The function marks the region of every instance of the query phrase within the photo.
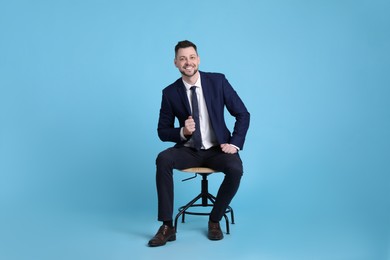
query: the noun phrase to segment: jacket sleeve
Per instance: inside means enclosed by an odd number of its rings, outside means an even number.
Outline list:
[[[225,105],[230,114],[235,118],[235,122],[234,127],[230,141],[230,143],[238,147],[242,150],[244,146],[246,135],[249,127],[250,119],[250,114],[247,109],[243,102],[236,92],[225,77],[223,79],[223,90],[225,102]]]
[[[172,105],[166,94],[163,91],[161,106],[159,116],[158,127],[157,129],[159,138],[163,141],[168,141],[177,143],[181,143],[186,142],[182,140],[181,141],[180,132],[181,127],[176,127],[174,126],[175,120],[175,115],[173,110]]]

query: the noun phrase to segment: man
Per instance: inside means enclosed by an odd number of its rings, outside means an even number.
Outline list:
[[[182,75],[178,80],[164,89],[162,93],[162,100],[158,125],[158,135],[162,141],[168,141],[176,143],[174,147],[166,149],[159,154],[156,160],[156,180],[158,199],[158,220],[163,222],[157,233],[149,242],[149,246],[161,246],[176,239],[176,232],[173,226],[173,206],[174,202],[173,187],[173,169],[183,169],[191,167],[208,167],[223,172],[225,176],[217,194],[215,203],[210,215],[208,227],[208,239],[213,240],[221,240],[223,236],[219,223],[238,189],[243,171],[242,162],[238,153],[243,147],[250,120],[250,115],[244,104],[223,74],[202,72],[198,70],[200,62],[196,45],[186,40],[178,43],[175,47],[175,56],[174,63]],[[232,135],[226,126],[224,118],[224,111],[225,107],[236,120]],[[174,127],[175,117],[179,123],[179,127]]]

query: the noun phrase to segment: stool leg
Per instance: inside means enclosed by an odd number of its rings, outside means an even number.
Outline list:
[[[230,210],[231,216],[231,223],[234,224],[235,224],[234,215],[233,209],[229,206],[228,209]]]
[[[224,214],[224,216],[226,224],[226,233],[229,234],[230,234],[229,221],[229,220],[226,214]]]
[[[207,206],[208,194],[209,194],[208,189],[208,184],[207,175],[203,175],[202,177],[201,186],[202,202],[202,206]]]
[[[177,232],[177,223],[178,219],[182,214],[183,216],[182,215],[182,220],[184,223],[184,219],[185,211],[194,204],[198,200],[202,197],[202,194],[200,194],[192,200],[183,207],[181,209],[178,214],[177,214],[175,218],[175,222],[174,226]]]

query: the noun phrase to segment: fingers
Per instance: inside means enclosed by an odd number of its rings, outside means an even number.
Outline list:
[[[191,135],[195,130],[195,122],[191,116],[190,115],[186,121],[185,119],[185,123],[184,128],[185,134]]]
[[[220,146],[222,150],[224,153],[233,154],[237,153],[237,149],[233,146],[229,144],[225,143],[226,144],[221,144]]]

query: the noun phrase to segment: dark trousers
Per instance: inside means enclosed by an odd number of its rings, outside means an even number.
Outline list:
[[[174,192],[173,175],[173,169],[183,169],[193,167],[208,167],[225,174],[224,179],[218,191],[215,203],[210,215],[210,219],[214,221],[220,221],[226,209],[237,192],[243,172],[242,162],[238,153],[234,154],[225,154],[218,145],[207,150],[203,150],[197,151],[191,148],[185,147],[175,147],[166,149],[159,154],[156,160],[156,180],[158,200],[158,221],[168,221],[173,219]]]

